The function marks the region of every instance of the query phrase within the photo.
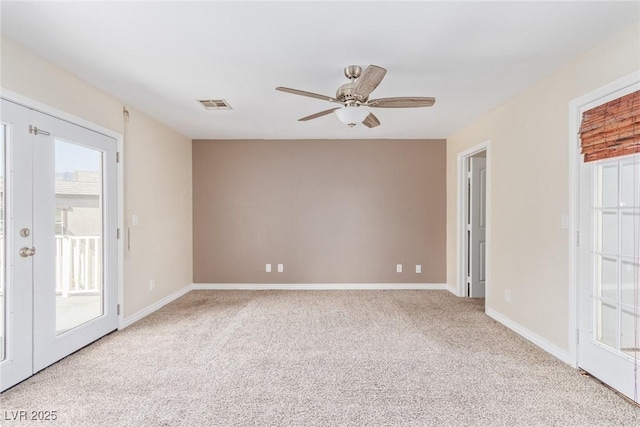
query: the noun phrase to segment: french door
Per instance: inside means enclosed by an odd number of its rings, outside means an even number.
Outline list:
[[[580,267],[579,307],[580,329],[578,350],[580,367],[637,402],[640,384],[640,291],[639,287],[640,267],[640,154],[621,157],[581,164],[580,183]]]
[[[0,390],[6,389],[117,328],[117,220],[116,139],[3,99],[2,98],[0,124],[0,179],[2,183],[0,203]]]

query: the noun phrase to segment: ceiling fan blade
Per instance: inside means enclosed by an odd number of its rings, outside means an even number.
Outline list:
[[[393,97],[391,98],[381,98],[368,101],[365,105],[369,107],[384,108],[403,108],[424,107],[428,107],[434,105],[436,99],[432,97]]]
[[[371,128],[375,127],[380,125],[380,121],[377,118],[373,113],[370,113],[365,119],[362,123],[363,124],[368,127]]]
[[[369,65],[362,73],[356,81],[354,91],[359,95],[366,99],[372,91],[373,92],[380,83],[386,74],[387,70],[381,67],[373,65]]]
[[[332,102],[340,102],[337,99],[324,95],[314,93],[295,89],[284,87],[276,87],[276,90],[293,94],[324,100]]]
[[[321,117],[329,114],[338,109],[343,108],[341,107],[338,107],[334,108],[322,111],[305,117],[298,119],[298,121],[306,121]]]

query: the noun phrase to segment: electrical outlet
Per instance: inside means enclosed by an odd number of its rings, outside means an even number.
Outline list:
[[[282,273],[284,270],[284,265],[282,264],[278,264],[277,268],[279,273]]]
[[[415,272],[419,274],[423,271],[422,270],[421,265],[416,265]]]
[[[266,264],[265,270],[268,274],[269,273],[272,271],[271,264]]]
[[[504,294],[504,298],[506,302],[510,302],[511,300],[511,294],[509,290],[505,290]]]
[[[149,290],[151,291],[155,289],[155,279],[154,281],[153,279],[149,281]]]
[[[396,267],[396,271],[397,273],[401,273],[402,271],[402,264],[397,264]]]

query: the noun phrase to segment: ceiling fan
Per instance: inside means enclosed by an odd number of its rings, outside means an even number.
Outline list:
[[[362,107],[381,108],[403,108],[426,107],[434,105],[436,99],[432,97],[400,97],[369,99],[369,95],[375,90],[385,76],[387,69],[374,65],[369,65],[363,72],[361,66],[351,65],[344,68],[344,74],[351,81],[338,88],[335,98],[328,96],[300,90],[284,87],[277,87],[276,90],[323,100],[343,105],[341,106],[322,111],[299,119],[298,121],[306,121],[318,118],[334,112],[340,121],[351,127],[356,126],[357,123],[361,123],[370,128],[377,127],[381,123],[374,114]]]

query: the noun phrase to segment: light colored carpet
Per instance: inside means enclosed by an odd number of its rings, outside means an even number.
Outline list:
[[[123,331],[113,333],[0,395],[2,410],[57,410],[58,420],[54,425],[75,426],[287,426],[382,425],[457,426],[470,425],[495,426],[627,426],[640,425],[640,410],[605,387],[580,374],[483,314],[483,301],[457,298],[445,291],[194,291]]]

